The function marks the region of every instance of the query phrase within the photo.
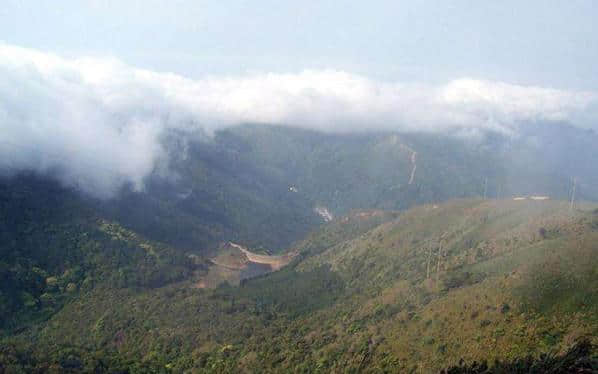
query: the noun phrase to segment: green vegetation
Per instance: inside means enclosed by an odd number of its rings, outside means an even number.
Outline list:
[[[484,361],[479,363],[475,362],[468,365],[463,362],[459,365],[441,371],[442,374],[476,374],[480,373],[493,374],[506,373],[513,374],[575,373],[591,373],[598,370],[598,357],[592,357],[592,352],[596,351],[588,340],[583,340],[577,343],[566,352],[560,355],[554,353],[541,355],[537,358],[530,356],[514,360],[509,362],[497,360],[491,365]]]
[[[465,363],[449,370],[479,370],[484,361],[494,368],[559,366],[560,355],[580,339],[590,341],[585,356],[595,354],[598,332],[598,212],[595,205],[580,203],[571,212],[568,203],[557,200],[538,201],[486,200],[479,196],[545,193],[555,197],[567,197],[569,181],[550,152],[531,148],[522,140],[491,136],[475,142],[429,134],[375,134],[325,135],[304,130],[266,126],[241,126],[188,142],[173,134],[164,140],[171,152],[167,173],[159,167],[141,192],[124,188],[114,200],[96,201],[41,176],[22,174],[0,179],[0,372],[430,372]],[[243,268],[239,250],[219,250],[230,240],[261,254],[296,253],[289,265],[277,271]],[[583,169],[595,159],[593,136],[569,133],[565,139],[580,146],[586,162],[574,164],[580,176],[578,198],[596,198],[594,171]],[[313,207],[326,206],[337,218],[326,225]],[[563,143],[548,131],[536,135],[559,146]]]
[[[292,264],[276,272],[243,282],[238,288],[225,283],[214,289],[195,289],[196,274],[165,268],[181,278],[164,278],[160,284],[134,282],[116,287],[111,283],[98,283],[87,289],[75,282],[78,289],[53,315],[3,337],[0,363],[11,370],[61,370],[154,372],[319,372],[432,372],[459,364],[479,373],[480,362],[496,362],[501,368],[559,364],[568,360],[552,353],[563,352],[584,337],[595,345],[598,334],[598,272],[596,215],[588,204],[570,214],[561,201],[524,201],[456,200],[438,206],[424,205],[397,215],[361,211],[335,221],[293,246],[301,253]],[[96,221],[98,234],[130,244],[152,258],[166,249],[110,222]]]
[[[194,264],[182,253],[162,244],[148,241],[113,222],[109,222],[97,216],[77,195],[47,181],[28,175],[12,181],[10,185],[0,183],[0,211],[5,212],[0,223],[0,317],[0,330],[14,331],[26,327],[31,320],[44,320],[59,310],[64,304],[76,299],[86,292],[99,287],[109,289],[132,288],[146,289],[160,287],[189,277],[192,272],[201,270],[201,264]]]
[[[145,181],[145,189],[137,193],[124,188],[115,200],[96,202],[93,207],[104,217],[146,237],[187,251],[204,252],[215,248],[223,241],[242,243],[257,250],[261,248],[273,253],[282,251],[320,226],[323,221],[313,210],[315,206],[326,206],[333,215],[341,216],[357,209],[403,210],[415,205],[440,202],[455,198],[487,197],[540,194],[565,199],[569,197],[571,176],[579,176],[578,199],[598,200],[598,178],[592,166],[598,163],[598,154],[595,150],[598,135],[552,123],[517,139],[491,134],[474,139],[422,133],[330,134],[279,126],[245,125],[218,131],[211,137],[170,135],[163,139],[169,154],[168,165],[160,164],[155,173]],[[414,179],[410,180],[415,165]]]

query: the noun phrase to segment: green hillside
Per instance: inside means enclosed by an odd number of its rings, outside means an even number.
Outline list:
[[[0,205],[0,374],[404,374],[598,374],[598,73],[598,0],[514,2],[494,1],[408,1],[348,2],[92,0],[44,1],[0,0]]]
[[[567,199],[570,194],[572,177],[578,177],[577,194],[579,199],[598,200],[598,181],[592,166],[598,164],[598,155],[594,150],[598,135],[561,124],[550,123],[534,126],[529,132],[514,138],[492,133],[482,134],[477,138],[460,137],[431,133],[380,133],[330,134],[281,126],[245,125],[217,131],[212,137],[171,134],[163,139],[168,156],[147,179],[144,191],[134,192],[125,187],[114,199],[96,202],[94,206],[103,216],[147,237],[187,251],[204,251],[213,249],[225,241],[241,242],[273,252],[282,251],[317,228],[325,220],[313,210],[317,207],[327,208],[332,215],[341,216],[355,209],[403,210],[418,204],[435,203],[457,198],[533,195],[547,195],[555,199]]]
[[[498,359],[508,363],[531,354],[536,357],[544,352],[563,352],[584,336],[595,343],[598,335],[598,212],[595,205],[583,204],[572,210],[562,201],[454,200],[444,204],[418,206],[372,228],[358,219],[377,217],[358,212],[346,219],[340,218],[293,247],[302,253],[295,262],[279,271],[243,282],[239,288],[222,285],[215,289],[196,289],[193,275],[159,287],[83,288],[48,320],[3,337],[0,363],[9,368],[55,368],[59,370],[114,370],[119,367],[130,371],[249,372],[432,372],[458,363]]]
[[[25,328],[33,321],[43,321],[86,292],[95,288],[112,289],[153,289],[187,278],[194,272],[201,272],[206,266],[200,261],[195,263],[188,258],[186,254],[162,243],[154,242],[124,228],[117,222],[107,220],[91,208],[85,198],[46,179],[28,175],[13,179],[8,183],[0,183],[0,209],[2,216],[0,223],[0,334]]]

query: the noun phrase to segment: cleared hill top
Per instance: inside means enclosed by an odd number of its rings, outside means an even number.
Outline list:
[[[544,239],[571,234],[590,216],[594,205],[588,204],[572,212],[566,202],[549,200],[545,201],[481,200],[465,200],[452,200],[444,204],[424,205],[413,208],[403,213],[395,220],[381,225],[349,244],[343,243],[332,247],[323,253],[306,260],[299,268],[328,263],[335,269],[347,271],[348,262],[358,259],[364,260],[368,258],[376,259],[376,264],[380,266],[388,266],[408,257],[421,260],[420,255],[425,259],[429,258],[430,247],[436,256],[442,244],[441,256],[448,259],[457,254],[463,264],[472,263],[489,256],[491,257]],[[407,267],[412,271],[418,270],[421,265],[410,263]],[[442,261],[441,271],[450,266]],[[351,278],[356,274],[349,273]]]

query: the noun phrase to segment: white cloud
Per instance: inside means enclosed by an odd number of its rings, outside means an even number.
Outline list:
[[[215,77],[193,80],[173,74],[154,72],[130,67],[117,60],[92,58],[68,59],[37,51],[0,43],[0,168],[46,170],[58,172],[65,183],[78,186],[98,196],[110,196],[123,182],[129,182],[139,189],[143,187],[143,178],[153,170],[156,160],[165,155],[158,138],[167,129],[192,130],[200,128],[209,131],[245,122],[255,122],[295,126],[331,132],[382,130],[415,131],[440,131],[489,129],[506,133],[516,132],[518,125],[527,121],[560,120],[587,127],[596,120],[598,96],[591,92],[574,92],[469,79],[456,80],[440,86],[379,82],[340,71],[306,71],[295,74],[267,74],[239,77]]]

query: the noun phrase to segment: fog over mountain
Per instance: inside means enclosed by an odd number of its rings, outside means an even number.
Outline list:
[[[598,367],[598,31],[596,0],[410,1],[406,0],[340,1],[62,0],[56,1],[2,0],[0,8],[0,373],[494,373],[595,373]]]
[[[155,169],[157,160],[169,158],[161,140],[169,130],[190,133],[204,132],[210,134],[227,127],[244,123],[258,123],[290,126],[335,133],[382,131],[417,132],[434,132],[476,137],[487,131],[517,137],[521,125],[558,121],[585,128],[596,128],[598,116],[598,94],[594,92],[560,90],[547,87],[521,86],[507,83],[466,78],[449,81],[440,85],[377,81],[343,71],[329,70],[309,70],[285,74],[276,73],[230,76],[215,76],[199,79],[190,79],[179,75],[134,68],[114,58],[84,57],[66,58],[50,53],[0,43],[0,146],[0,167],[4,174],[26,169],[56,174],[67,185],[77,186],[100,197],[109,197],[124,183],[130,184],[137,190],[143,190],[143,179]]]

